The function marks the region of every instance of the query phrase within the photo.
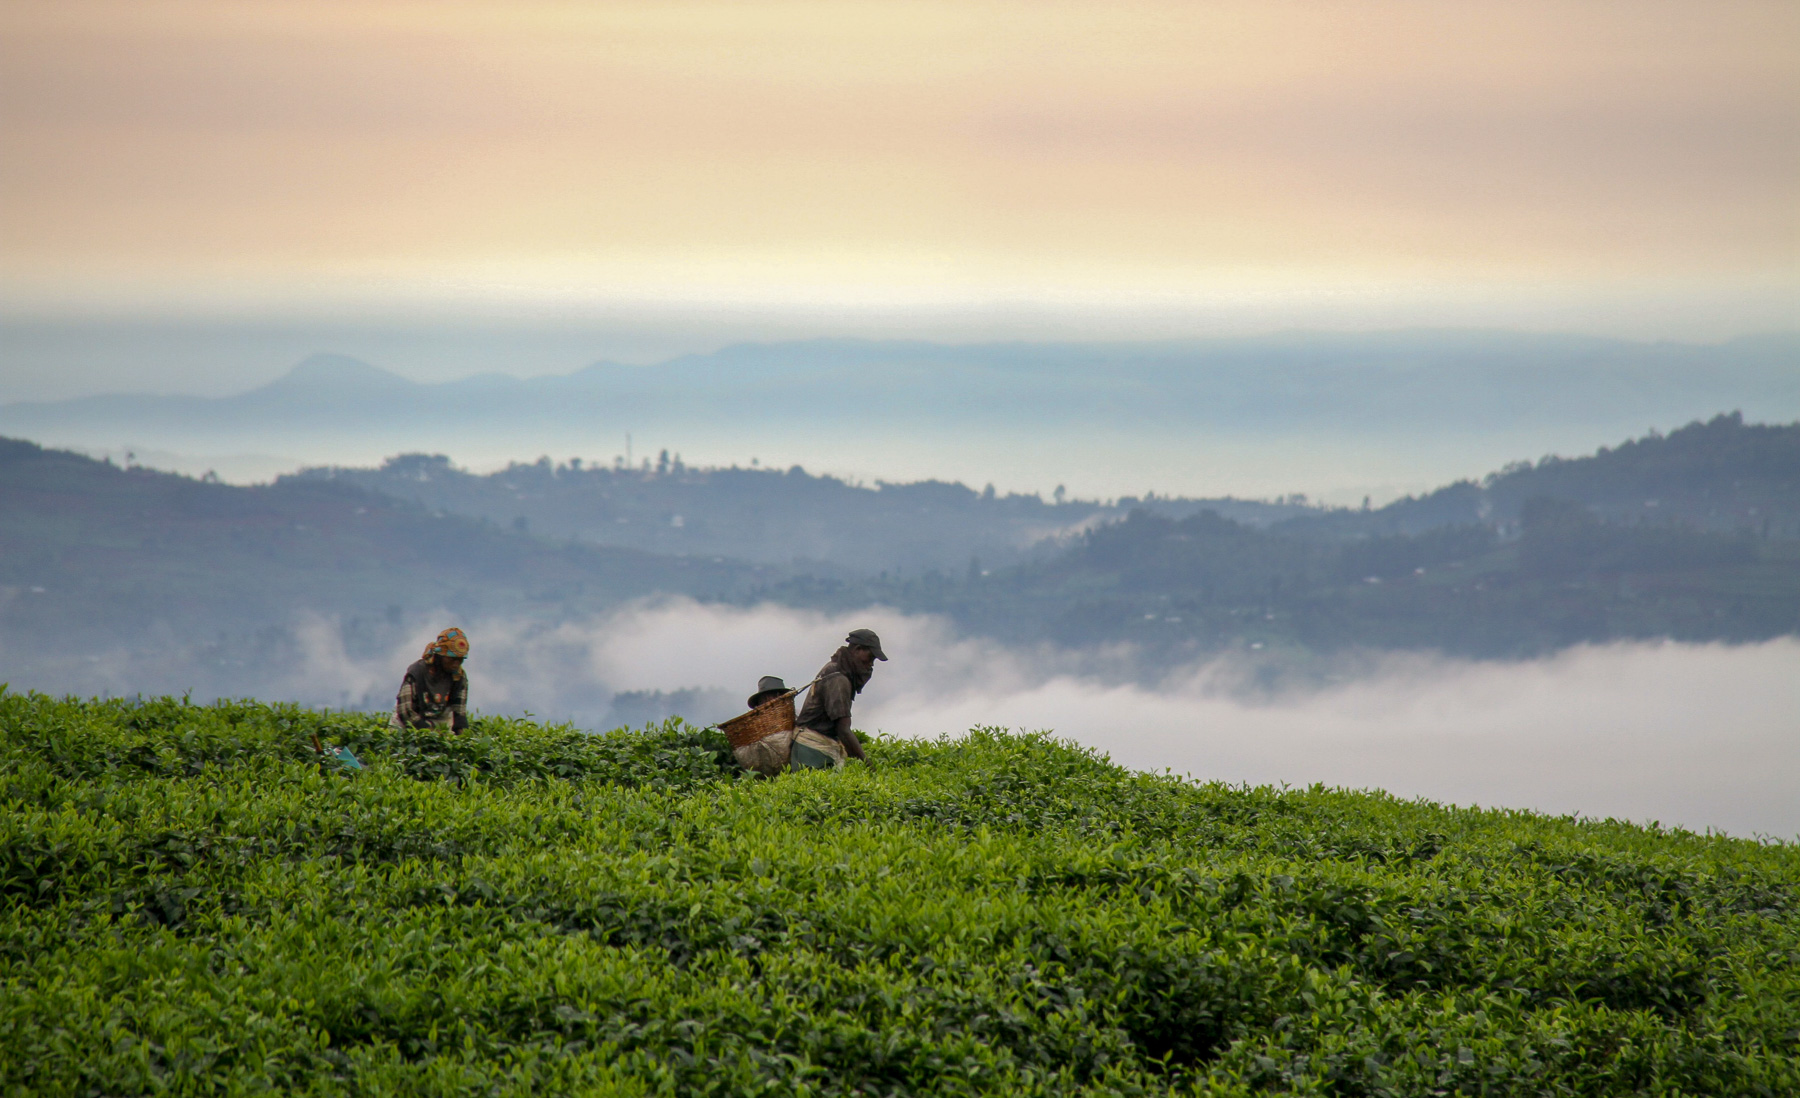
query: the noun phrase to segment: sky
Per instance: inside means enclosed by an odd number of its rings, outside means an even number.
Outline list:
[[[1493,325],[1705,340],[1796,325],[1800,286],[1800,5],[1733,0],[1218,2],[583,3],[0,0],[0,317],[561,322],[608,318],[666,352],[748,333],[1167,336],[1291,326]]]

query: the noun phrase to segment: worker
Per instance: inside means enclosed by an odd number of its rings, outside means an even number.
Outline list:
[[[788,692],[788,688],[781,677],[775,676],[762,676],[759,681],[757,691],[747,699],[747,708],[754,710],[762,704]]]
[[[469,641],[461,629],[452,627],[444,630],[426,648],[422,657],[407,668],[397,695],[394,713],[389,723],[391,728],[437,728],[459,733],[468,727],[467,707],[468,680],[462,666],[469,652]]]
[[[797,726],[837,740],[849,757],[867,762],[867,757],[851,725],[852,702],[871,679],[874,662],[888,659],[875,632],[864,627],[850,631],[843,646],[835,652],[820,671],[818,678],[797,718]]]

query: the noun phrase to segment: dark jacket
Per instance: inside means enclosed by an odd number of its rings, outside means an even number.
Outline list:
[[[853,699],[869,681],[870,672],[858,668],[850,658],[847,646],[837,651],[819,672],[819,681],[815,683],[797,717],[797,726],[842,739],[850,728]]]
[[[453,676],[443,674],[436,669],[431,659],[421,659],[408,666],[397,694],[394,714],[390,720],[390,728],[418,728],[437,727],[460,733],[467,725],[468,676],[461,669]]]

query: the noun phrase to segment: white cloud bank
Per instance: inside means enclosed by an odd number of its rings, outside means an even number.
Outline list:
[[[1065,652],[1023,652],[956,635],[942,620],[879,610],[834,616],[772,607],[744,609],[675,601],[630,608],[598,624],[535,631],[517,625],[485,626],[476,632],[476,700],[486,708],[550,712],[573,683],[626,691],[705,687],[748,694],[761,674],[781,674],[794,686],[807,681],[848,629],[862,624],[878,629],[891,656],[858,702],[858,726],[909,736],[935,737],[981,724],[1053,732],[1106,752],[1123,765],[1238,783],[1349,786],[1462,804],[1525,808],[1791,838],[1800,836],[1800,641],[1785,639],[1758,645],[1621,644],[1578,648],[1538,661],[1502,663],[1391,655],[1338,685],[1265,695],[1246,691],[1231,664],[1196,665],[1154,686],[1124,685],[1106,670],[1123,652],[1076,660]]]
[[[743,698],[766,673],[803,685],[853,626],[875,627],[891,655],[857,703],[857,725],[891,734],[933,738],[979,725],[1052,732],[1106,752],[1121,765],[1234,783],[1345,786],[1460,804],[1524,808],[1790,839],[1800,837],[1800,639],[1739,646],[1645,643],[1582,647],[1532,662],[1479,662],[1413,655],[1383,656],[1337,684],[1271,691],[1248,688],[1243,666],[1226,659],[1194,665],[1151,685],[1130,682],[1130,653],[1011,649],[956,634],[943,620],[878,609],[837,616],[768,606],[745,609],[673,600],[629,607],[607,618],[587,623],[471,622],[473,702],[478,711],[534,714],[591,726],[620,691],[702,689]],[[409,639],[383,662],[350,659],[330,623],[316,622],[305,631],[307,657],[297,666],[296,695],[336,705],[358,697],[381,706],[425,638]],[[730,713],[692,713],[698,721]]]
[[[1800,645],[1791,639],[1754,646],[1631,644],[1578,648],[1548,659],[1521,663],[1482,663],[1421,658],[1390,658],[1356,682],[1254,702],[1221,689],[1207,667],[1162,690],[1102,686],[1065,677],[1022,689],[932,697],[900,695],[872,706],[863,723],[909,734],[928,734],[978,723],[1050,730],[1107,752],[1122,765],[1237,783],[1350,786],[1461,804],[1528,808],[1790,838],[1800,834]]]

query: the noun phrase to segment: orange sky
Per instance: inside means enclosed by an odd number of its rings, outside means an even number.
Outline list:
[[[10,0],[0,5],[0,292],[16,311],[470,307],[570,309],[642,301],[787,307],[935,307],[973,301],[1171,310],[1227,301],[1402,301],[1393,318],[1431,323],[1449,302],[1582,300],[1626,316],[1688,304],[1694,329],[1794,327],[1800,225],[1800,4],[1575,0],[1477,4],[1430,2],[782,3],[185,3]]]

